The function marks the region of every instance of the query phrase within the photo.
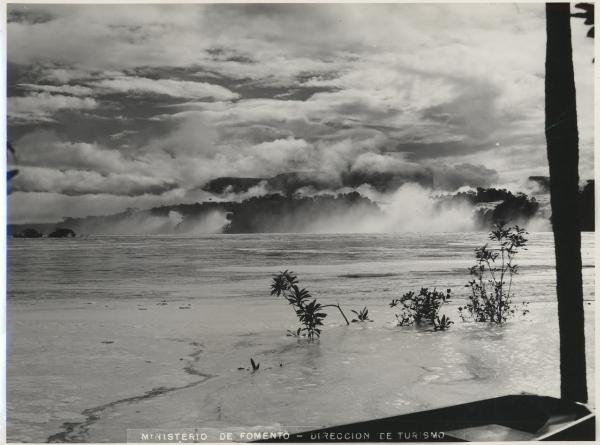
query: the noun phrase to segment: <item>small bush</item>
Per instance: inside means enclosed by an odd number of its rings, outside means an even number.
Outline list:
[[[365,307],[359,311],[354,310],[350,310],[358,317],[350,321],[355,322],[365,322],[367,321],[370,322],[374,321],[368,318],[368,311],[367,307]]]
[[[76,237],[76,235],[74,231],[68,228],[56,228],[53,232],[48,235],[49,238],[65,238]]]
[[[441,317],[437,317],[434,321],[434,330],[437,331],[445,330],[449,329],[450,325],[454,323],[445,315],[444,315],[440,318]]]
[[[400,314],[395,314],[398,326],[405,326],[427,324],[433,326],[435,330],[447,330],[452,322],[445,316],[439,319],[439,310],[442,305],[447,303],[451,297],[451,290],[447,288],[446,293],[438,291],[435,289],[421,288],[418,294],[412,291],[406,293],[401,298],[392,300],[389,305],[393,308],[398,306],[401,310]]]
[[[31,228],[25,228],[25,229],[21,231],[14,234],[13,235],[14,238],[40,238],[44,235],[43,234],[35,229]]]
[[[346,323],[349,324],[348,320],[341,308],[338,304],[320,305],[305,288],[299,288],[297,276],[291,271],[286,270],[274,276],[271,286],[271,294],[278,297],[283,296],[293,308],[296,315],[299,321],[302,325],[297,331],[287,331],[288,336],[298,337],[305,336],[311,342],[320,337],[323,320],[328,315],[321,310],[328,307],[334,307],[338,308]]]
[[[485,245],[475,250],[476,264],[469,269],[470,273],[474,278],[466,285],[471,291],[468,303],[463,307],[458,308],[462,320],[471,319],[478,322],[490,322],[496,324],[502,324],[519,311],[524,315],[529,312],[527,308],[528,303],[523,302],[520,307],[512,303],[512,295],[511,291],[513,276],[518,274],[518,266],[513,262],[520,249],[526,250],[527,240],[524,236],[528,233],[517,225],[508,228],[503,224],[496,224],[489,235],[489,239],[494,242],[492,247]]]

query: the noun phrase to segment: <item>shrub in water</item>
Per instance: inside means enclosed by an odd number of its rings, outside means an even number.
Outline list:
[[[512,303],[512,296],[511,289],[513,278],[518,272],[518,267],[514,262],[515,257],[520,249],[526,250],[527,240],[524,236],[528,233],[517,225],[508,228],[503,224],[497,224],[489,234],[489,238],[494,244],[489,248],[487,244],[475,250],[476,264],[469,269],[471,276],[475,277],[466,285],[471,291],[468,303],[463,307],[458,308],[462,320],[471,319],[478,322],[489,322],[497,324],[503,324],[519,310],[524,316],[528,311],[526,302],[522,303],[521,308]]]
[[[288,331],[287,335],[297,337],[306,336],[309,341],[314,341],[314,339],[320,337],[321,331],[320,326],[323,326],[323,319],[328,315],[321,311],[328,307],[336,307],[340,312],[347,325],[349,322],[341,307],[337,304],[322,305],[316,301],[306,289],[299,288],[297,276],[291,271],[286,270],[274,276],[271,286],[271,294],[278,297],[283,296],[293,308],[298,319],[303,326],[296,331]]]
[[[405,293],[401,298],[392,300],[389,307],[399,307],[402,311],[395,315],[399,326],[407,326],[415,324],[421,325],[425,323],[433,326],[435,330],[447,330],[452,323],[446,316],[439,318],[439,310],[442,305],[447,303],[451,297],[451,290],[447,288],[446,293],[434,289],[422,288],[418,294],[412,291]]]
[[[451,324],[455,324],[445,315],[443,315],[440,319],[439,315],[434,321],[434,329],[435,331],[446,330],[450,327]]]
[[[369,319],[368,314],[368,309],[365,307],[359,311],[354,310],[350,310],[358,317],[352,320],[352,322],[365,322],[367,321],[371,322],[374,320]]]

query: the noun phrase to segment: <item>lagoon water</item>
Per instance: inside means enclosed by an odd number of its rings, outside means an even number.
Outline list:
[[[464,302],[474,248],[488,242],[486,233],[430,234],[342,234],[338,235],[276,234],[181,236],[115,236],[68,239],[11,239],[8,248],[8,441],[74,440],[79,441],[126,441],[128,428],[220,428],[266,426],[294,431],[415,411],[504,394],[526,392],[557,396],[559,392],[558,355],[558,325],[556,313],[553,240],[551,233],[531,233],[528,249],[517,256],[520,272],[513,284],[516,301],[528,300],[530,313],[501,327],[460,322],[456,308]],[[346,325],[336,311],[329,311],[321,341],[310,345],[284,334],[297,325],[287,302],[269,295],[270,276],[282,269],[292,269],[306,288],[324,304],[339,302],[348,314],[365,306],[374,322]],[[455,297],[443,310],[455,323],[447,333],[394,326],[394,311],[387,306],[391,299],[421,287],[451,288]],[[593,397],[594,234],[584,233],[582,247],[589,387]],[[250,357],[261,364],[259,372],[248,371]]]

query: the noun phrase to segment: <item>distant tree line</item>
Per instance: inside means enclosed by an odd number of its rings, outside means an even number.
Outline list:
[[[441,202],[456,202],[465,201],[474,205],[490,203],[496,203],[492,206],[485,206],[478,209],[476,216],[479,226],[485,228],[505,222],[524,222],[536,216],[540,210],[540,204],[535,198],[523,193],[513,193],[507,189],[487,188],[478,187],[475,191],[467,191],[441,197]],[[579,225],[581,231],[595,231],[594,179],[588,180],[579,193]],[[543,192],[547,186],[547,177],[531,177],[530,179],[538,183]]]
[[[286,232],[302,231],[303,227],[324,215],[333,216],[341,216],[350,211],[377,216],[384,216],[378,205],[372,201],[356,192],[333,195],[327,194],[310,197],[292,196],[283,196],[279,194],[270,194],[252,198],[239,202],[224,202],[220,203],[210,202],[157,207],[148,212],[153,216],[166,216],[173,211],[180,213],[190,224],[215,210],[225,212],[228,221],[223,231],[227,233],[237,233]]]
[[[129,209],[118,214],[80,218],[66,218],[60,223],[40,224],[8,225],[8,236],[33,238],[45,235],[52,237],[74,236],[75,232],[83,234],[106,233],[106,227],[116,227],[121,223],[138,219],[142,221],[148,217],[168,217],[171,212],[176,212],[184,218],[175,231],[185,233],[198,222],[215,212],[220,212],[226,215],[225,233],[300,232],[307,225],[323,216],[349,218],[359,215],[368,215],[372,217],[385,217],[384,213],[376,203],[356,192],[335,195],[327,194],[310,197],[291,195],[270,194],[251,198],[240,202],[210,202],[161,206],[146,210]],[[475,216],[477,224],[481,230],[486,230],[493,225],[505,222],[525,225],[528,220],[540,214],[540,203],[534,198],[522,193],[513,193],[505,189],[487,188],[477,188],[476,190],[438,197],[438,205],[466,202],[476,207]],[[580,213],[579,217],[581,230],[593,231],[595,227],[594,218],[594,181],[590,180],[580,191]]]
[[[45,237],[43,233],[33,228],[28,227],[16,232],[12,233],[13,238],[40,238]],[[46,236],[49,238],[68,238],[77,237],[74,231],[68,228],[57,228],[51,232]]]

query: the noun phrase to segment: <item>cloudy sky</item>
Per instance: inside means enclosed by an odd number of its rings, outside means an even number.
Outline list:
[[[17,163],[21,171],[14,182],[9,219],[14,222],[55,221],[62,217],[112,213],[131,207],[143,208],[159,204],[202,201],[209,195],[200,188],[209,180],[221,176],[267,177],[290,171],[316,171],[334,176],[347,171],[378,172],[434,171],[436,188],[445,191],[464,185],[519,185],[530,175],[547,175],[544,130],[544,83],[545,27],[543,4],[459,5],[227,5],[170,6],[64,5],[8,5],[8,135],[17,150]],[[582,177],[593,177],[593,48],[582,22],[573,20],[573,37],[580,133]]]

